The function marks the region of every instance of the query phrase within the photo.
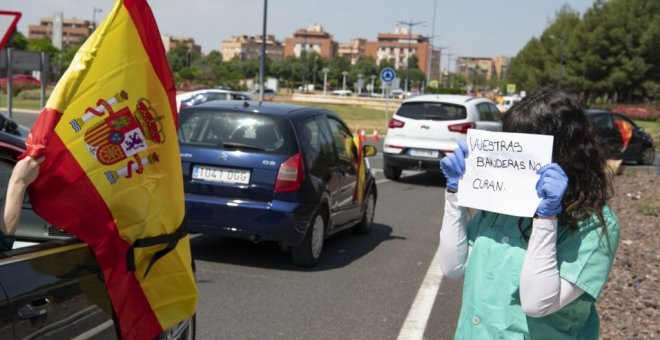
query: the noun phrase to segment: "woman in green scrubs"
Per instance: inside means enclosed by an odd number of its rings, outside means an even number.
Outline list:
[[[553,162],[541,168],[536,189],[541,201],[534,218],[521,218],[481,210],[469,216],[466,208],[457,205],[458,178],[465,172],[465,158],[468,152],[466,144],[461,142],[455,152],[441,161],[441,168],[448,180],[440,245],[442,273],[448,277],[464,277],[462,306],[456,332],[455,339],[599,339],[599,321],[595,303],[608,277],[619,241],[619,221],[606,202],[612,195],[613,188],[606,170],[606,154],[597,141],[594,130],[588,121],[578,100],[562,91],[544,88],[526,97],[503,115],[503,132],[554,135]]]

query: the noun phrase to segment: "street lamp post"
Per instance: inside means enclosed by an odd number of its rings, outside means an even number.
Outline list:
[[[101,8],[93,7],[93,23],[92,21],[93,29],[95,30],[97,26],[96,21],[96,13],[98,13],[102,12],[102,10]]]
[[[266,45],[266,35],[267,31],[266,27],[267,19],[267,8],[268,0],[264,0],[263,20],[262,29],[262,40],[260,57],[259,80],[259,99],[260,103],[263,102],[264,96],[264,81]]]
[[[360,73],[357,75],[358,79],[358,83],[357,81],[358,87],[358,95],[361,94],[362,87],[363,81],[363,74]]]
[[[447,53],[447,54],[447,77],[449,77],[450,69],[450,63],[451,57],[455,54]],[[443,82],[444,86],[446,86],[446,77]]]
[[[372,97],[374,92],[375,86],[374,88],[375,84],[376,75],[372,75],[370,76],[371,80],[371,95]]]
[[[316,90],[316,83],[317,65],[318,57],[316,56],[314,57],[313,70],[313,92],[317,91]]]
[[[327,75],[329,71],[329,68],[325,67],[322,70],[322,71],[324,74],[323,91],[323,95],[326,96],[327,79]]]
[[[404,88],[405,93],[409,92],[408,91],[410,61],[411,53],[412,45],[411,47],[412,41],[412,27],[426,23],[422,21],[420,22],[414,22],[410,19],[408,22],[402,21],[397,21],[397,24],[406,25],[408,26],[408,46],[406,60],[406,75],[405,79]]]
[[[341,73],[343,77],[343,88],[342,88],[345,93],[346,87],[346,77],[348,74],[348,72],[346,71],[342,71]]]

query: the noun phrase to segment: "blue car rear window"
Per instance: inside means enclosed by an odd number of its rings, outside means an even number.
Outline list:
[[[282,155],[291,155],[295,153],[297,148],[290,125],[285,118],[252,113],[212,110],[194,110],[180,116],[178,138],[181,145],[208,147],[226,150],[236,150],[264,152]]]
[[[409,102],[407,103],[403,103],[396,114],[403,117],[420,120],[424,119],[433,120],[454,120],[465,119],[467,116],[467,112],[465,107],[461,105],[457,105],[434,102]]]

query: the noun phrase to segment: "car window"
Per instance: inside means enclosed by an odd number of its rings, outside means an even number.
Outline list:
[[[297,151],[290,126],[287,120],[281,117],[252,114],[252,113],[211,110],[192,110],[180,115],[179,141],[184,145],[208,147],[229,150],[246,149],[284,155],[291,155]]]
[[[614,124],[610,116],[606,115],[596,115],[591,117],[591,121],[596,130],[599,134],[607,136],[616,132]]]
[[[433,102],[409,102],[407,103],[403,103],[396,114],[403,117],[415,119],[442,120],[454,120],[465,119],[467,116],[467,112],[465,107],[461,105]]]
[[[35,213],[32,209],[28,192],[24,197],[20,221],[16,231],[16,240],[12,249],[14,249],[49,240],[64,239],[72,238],[71,235],[49,224]],[[0,157],[0,204],[4,205],[4,200],[13,168],[15,164],[12,158],[3,154]]]
[[[226,93],[208,93],[206,97],[207,97],[206,101],[223,100],[227,100],[228,98],[228,94]]]
[[[333,153],[334,149],[332,145],[332,139],[328,136],[327,129],[321,119],[317,117],[304,120],[299,128],[299,141],[301,149],[305,155],[306,162],[309,169],[312,169],[312,174],[323,162],[334,160]]]
[[[341,158],[353,161],[357,160],[356,148],[353,139],[352,135],[348,129],[343,123],[336,119],[332,117],[328,117],[328,120],[330,127],[334,144],[337,151],[338,156]]]
[[[488,105],[490,109],[492,118],[493,118],[493,121],[500,122],[501,122],[501,113],[497,106],[491,103],[488,103]]]
[[[491,110],[488,104],[489,103],[481,103],[477,105],[477,109],[479,113],[479,120],[482,121],[493,121],[494,119],[492,115]]]

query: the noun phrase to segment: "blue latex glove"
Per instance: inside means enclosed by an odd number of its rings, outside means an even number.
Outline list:
[[[541,175],[536,185],[536,189],[538,196],[543,198],[536,211],[536,215],[542,217],[552,217],[558,215],[562,210],[561,202],[568,185],[568,177],[558,164],[554,163],[549,163],[536,172]]]
[[[447,181],[446,188],[450,191],[456,192],[458,189],[458,181],[465,171],[465,157],[467,157],[468,151],[466,140],[460,140],[457,147],[452,154],[445,157],[440,161],[440,167]]]

